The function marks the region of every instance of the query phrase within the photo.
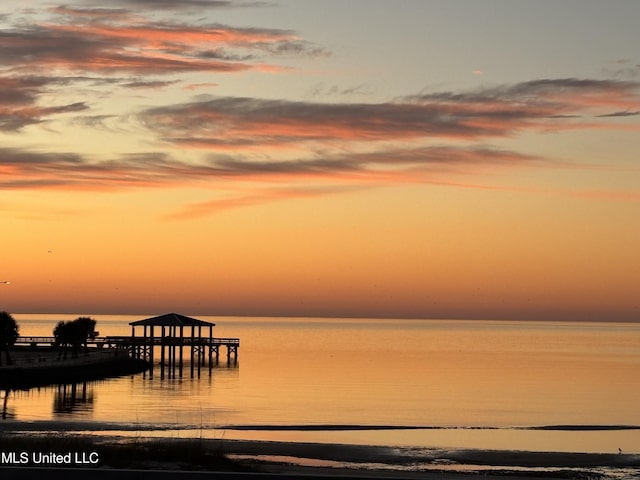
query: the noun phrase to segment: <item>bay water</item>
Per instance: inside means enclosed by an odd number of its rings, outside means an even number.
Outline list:
[[[240,337],[239,358],[228,362],[223,347],[219,362],[211,371],[205,367],[193,379],[187,366],[181,376],[161,378],[157,365],[153,376],[142,374],[82,384],[4,392],[6,422],[21,422],[33,429],[87,431],[125,435],[270,440],[408,446],[431,448],[471,448],[569,452],[640,453],[640,323],[431,320],[215,317],[196,317],[216,323],[214,337]],[[77,315],[15,315],[22,336],[50,335],[57,321],[74,319]],[[130,335],[129,322],[147,317],[94,315],[100,335]]]

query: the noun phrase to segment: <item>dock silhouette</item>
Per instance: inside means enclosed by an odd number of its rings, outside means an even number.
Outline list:
[[[99,350],[106,349],[113,349],[119,352],[126,352],[130,357],[147,361],[151,366],[150,373],[151,377],[158,358],[161,378],[167,373],[169,377],[182,376],[187,357],[189,361],[190,373],[192,377],[206,366],[210,369],[219,363],[221,347],[226,348],[227,364],[237,364],[240,338],[222,338],[213,336],[213,328],[216,324],[173,313],[162,315],[130,323],[132,331],[130,336],[96,336],[87,340],[86,345]],[[15,341],[16,345],[28,345],[32,348],[56,346],[56,338],[52,336],[21,336]],[[138,327],[142,327],[142,335],[136,335]],[[188,357],[184,353],[186,349]]]

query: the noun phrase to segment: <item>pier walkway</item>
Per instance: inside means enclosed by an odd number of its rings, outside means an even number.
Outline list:
[[[166,337],[153,337],[109,336],[97,337],[87,340],[87,346],[99,348],[120,348],[124,349],[132,347],[144,345],[165,346],[202,346],[215,348],[222,346],[226,347],[229,354],[236,354],[240,343],[239,338],[196,338],[186,337],[182,338]],[[51,336],[19,336],[15,343],[18,345],[29,345],[34,348],[39,347],[51,347],[55,346],[55,337]]]
[[[87,347],[103,351],[108,349],[122,352],[132,358],[147,360],[154,367],[154,360],[159,358],[160,374],[164,378],[166,369],[169,377],[175,377],[177,372],[181,377],[184,364],[183,348],[188,349],[190,354],[190,368],[192,377],[196,368],[199,372],[206,363],[210,369],[219,363],[220,347],[226,347],[228,365],[236,364],[240,342],[239,338],[168,337],[104,336],[87,340]],[[41,348],[55,348],[56,342],[55,337],[41,336],[26,336],[16,339],[16,346],[27,345],[34,350]],[[77,359],[77,363],[92,363],[82,356]],[[69,365],[69,361],[59,361],[60,364]],[[160,356],[155,351],[160,348]],[[153,377],[153,367],[150,373]]]

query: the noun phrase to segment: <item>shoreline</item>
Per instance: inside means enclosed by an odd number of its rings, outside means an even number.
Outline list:
[[[379,445],[407,450],[428,447],[433,450],[458,450],[523,451],[537,454],[551,452],[559,454],[615,454],[622,453],[640,456],[637,441],[640,431],[636,425],[575,425],[571,426],[561,425],[557,429],[543,426],[483,427],[447,426],[443,427],[408,428],[387,426],[347,425],[343,428],[339,425],[218,425],[181,423],[117,422],[60,418],[54,419],[20,419],[9,416],[0,422],[0,434],[35,435],[55,432],[64,435],[82,435],[90,437],[116,437],[129,440],[141,437],[159,439],[188,439],[242,441],[324,444],[340,444],[362,446]]]
[[[595,479],[607,479],[614,470],[619,479],[636,478],[640,473],[640,454],[536,452],[511,450],[449,449],[422,447],[400,447],[330,443],[192,438],[163,438],[84,435],[61,432],[44,433],[40,432],[18,433],[0,430],[0,449],[4,452],[18,448],[37,450],[73,449],[84,452],[95,451],[102,458],[112,458],[111,449],[119,448],[118,465],[112,465],[110,460],[96,466],[101,469],[117,469],[128,468],[148,470],[158,469],[222,471],[241,471],[282,474],[320,475],[324,477],[338,477],[348,475],[395,478],[456,479],[476,478],[481,475],[486,479],[496,478]],[[159,458],[143,458],[143,451],[158,449],[162,452]],[[201,459],[209,457],[210,464],[201,464]]]
[[[91,349],[74,357],[70,353],[64,358],[59,358],[59,351],[48,348],[40,348],[20,347],[12,350],[12,365],[3,364],[0,368],[0,390],[13,390],[40,387],[59,384],[77,383],[139,373],[149,369],[151,365],[143,360],[132,358],[124,352],[113,349]]]

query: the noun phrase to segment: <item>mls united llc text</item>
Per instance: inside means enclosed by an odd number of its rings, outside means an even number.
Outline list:
[[[25,452],[27,451],[17,452],[1,452],[0,457],[0,464],[5,465],[97,465],[100,460],[98,452],[68,452],[64,453],[46,452]]]

